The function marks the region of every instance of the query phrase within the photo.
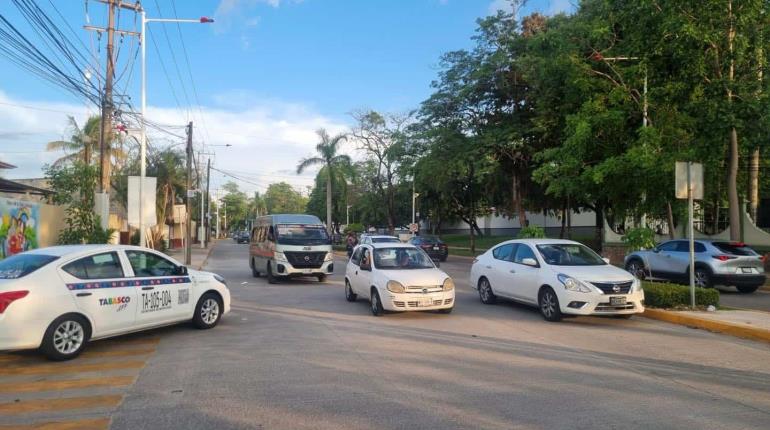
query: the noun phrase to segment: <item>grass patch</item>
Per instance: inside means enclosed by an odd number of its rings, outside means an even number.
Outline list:
[[[663,283],[643,281],[643,287],[645,294],[645,306],[653,308],[674,309],[679,309],[688,308],[691,302],[689,286],[669,283]],[[695,297],[696,307],[707,307],[711,305],[719,307],[719,291],[713,288],[695,288]]]

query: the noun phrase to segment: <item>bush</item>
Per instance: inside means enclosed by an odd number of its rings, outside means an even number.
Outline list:
[[[348,234],[347,233],[349,232],[360,233],[364,232],[364,228],[363,224],[357,223],[351,223],[346,226],[344,233]]]
[[[689,286],[667,283],[648,282],[644,281],[643,286],[645,294],[645,306],[653,308],[674,308],[689,307],[691,303],[690,292]],[[710,305],[718,306],[719,302],[719,291],[712,288],[700,288],[696,287],[695,292],[696,306],[702,307],[706,307]]]
[[[655,236],[653,230],[648,228],[633,228],[628,230],[622,238],[623,242],[627,245],[630,251],[636,251],[644,249],[652,249],[655,245]]]
[[[517,235],[517,239],[541,238],[545,238],[545,234],[544,229],[538,226],[528,226],[520,229]]]

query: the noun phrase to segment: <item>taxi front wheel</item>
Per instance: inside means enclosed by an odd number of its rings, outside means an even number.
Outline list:
[[[196,306],[193,322],[196,327],[200,329],[209,329],[215,327],[220,321],[223,309],[222,303],[219,297],[212,293],[206,293],[201,297]]]
[[[61,361],[73,359],[79,355],[84,349],[90,337],[90,327],[87,321],[82,316],[72,314],[70,315],[64,315],[58,318],[51,323],[46,331],[40,350],[48,359],[55,361]]]

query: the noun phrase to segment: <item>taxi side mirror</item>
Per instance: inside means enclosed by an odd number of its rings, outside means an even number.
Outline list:
[[[177,266],[176,270],[174,271],[176,272],[175,274],[179,276],[187,276],[188,274],[188,268],[185,266]]]
[[[532,267],[538,267],[538,263],[537,262],[534,258],[525,258],[522,260],[522,264]]]

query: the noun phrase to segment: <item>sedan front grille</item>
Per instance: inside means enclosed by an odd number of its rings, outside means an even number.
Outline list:
[[[325,252],[284,252],[285,255],[288,261],[294,268],[305,269],[312,269],[321,268],[327,253]]]
[[[624,305],[612,305],[609,303],[601,303],[596,306],[594,310],[596,312],[613,312],[617,311],[632,310],[636,308],[633,302],[628,302]]]
[[[630,290],[633,283],[631,280],[627,282],[604,283],[596,282],[592,282],[592,284],[601,290],[605,294],[629,294]]]

